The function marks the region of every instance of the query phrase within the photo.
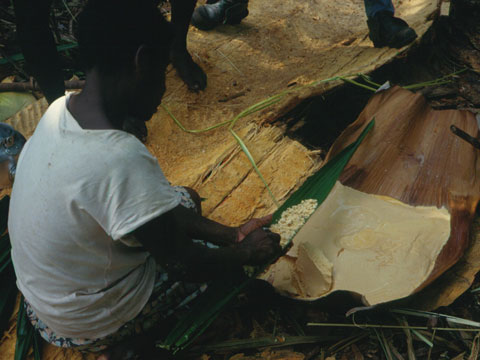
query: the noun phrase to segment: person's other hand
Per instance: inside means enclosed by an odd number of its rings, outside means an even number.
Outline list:
[[[237,228],[237,233],[236,242],[238,243],[243,241],[249,234],[255,230],[263,227],[271,223],[273,217],[272,213],[261,218],[253,218]]]
[[[247,256],[246,264],[251,265],[261,265],[274,258],[274,256],[281,252],[280,241],[280,235],[279,235],[268,230],[264,230],[259,227],[248,234],[237,246],[238,249],[246,252]]]

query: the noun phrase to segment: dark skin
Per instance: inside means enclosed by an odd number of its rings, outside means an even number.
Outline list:
[[[218,274],[223,274],[229,270],[234,270],[244,264],[257,265],[267,262],[280,253],[280,235],[261,229],[271,221],[271,216],[252,220],[239,227],[229,227],[208,219],[191,210],[180,205],[172,210],[160,216],[137,229],[133,233],[146,249],[155,257],[157,261],[168,269],[177,264],[181,264],[183,274],[188,280],[203,281],[214,278]],[[138,121],[147,121],[155,111],[165,90],[164,82],[166,62],[155,58],[156,55],[142,45],[136,53],[132,68],[117,75],[119,87],[113,96],[102,92],[102,77],[95,67],[87,72],[87,78],[84,90],[79,94],[72,96],[68,105],[70,111],[83,129],[120,129],[119,123],[110,120],[104,107],[103,97],[115,96],[106,103],[115,105],[125,113],[116,115],[125,119],[134,117]],[[200,239],[219,245],[218,250],[194,243],[191,239]],[[158,68],[158,63],[165,63],[163,70]],[[120,104],[129,104],[126,108]]]
[[[29,72],[35,78],[46,97],[48,102],[52,103],[57,98],[64,95],[65,90],[59,55],[58,55],[54,38],[49,25],[49,18],[52,0],[13,0],[16,19],[18,41],[24,55]],[[170,56],[172,63],[180,77],[193,92],[205,89],[207,82],[207,77],[203,71],[193,60],[187,49],[186,40],[191,17],[197,0],[170,0],[172,9],[172,22],[175,32],[175,36]],[[152,0],[152,2],[159,3],[159,0]]]
[[[171,266],[172,261],[185,265],[185,278],[190,281],[207,281],[223,275],[227,272],[233,272],[239,267],[245,264],[252,265],[260,265],[271,259],[279,250],[278,243],[280,239],[278,235],[261,229],[271,222],[271,215],[260,219],[254,219],[239,227],[228,227],[208,219],[180,205],[171,211],[161,216],[136,230],[134,234],[150,253],[155,254],[157,260],[168,267]],[[191,238],[206,239],[211,243],[221,246],[217,249],[212,249],[200,244],[192,242]],[[169,241],[158,240],[159,233],[164,240],[168,237]]]
[[[193,60],[187,49],[186,40],[191,17],[195,8],[196,0],[170,0],[172,7],[171,19],[175,35],[170,56],[172,63],[181,79],[186,83],[190,90],[197,91],[205,89],[207,85],[207,77],[203,70]]]

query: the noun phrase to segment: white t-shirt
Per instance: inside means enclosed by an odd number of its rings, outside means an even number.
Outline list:
[[[42,321],[60,336],[93,339],[111,334],[141,311],[152,292],[155,275],[155,262],[148,252],[121,238],[156,217],[179,205],[180,197],[166,179],[157,161],[140,141],[126,132],[115,130],[83,130],[66,107],[68,96],[56,100],[48,109],[20,155],[11,198],[8,227],[12,244],[12,257],[17,277],[18,287]]]

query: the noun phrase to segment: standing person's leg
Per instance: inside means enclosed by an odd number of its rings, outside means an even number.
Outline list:
[[[188,52],[186,42],[187,35],[191,18],[196,4],[196,0],[170,0],[171,6],[171,22],[174,29],[175,36],[171,48],[171,57],[172,63],[181,79],[186,83],[190,90],[197,91],[205,89],[207,85],[207,76],[197,63],[195,63]]]
[[[13,3],[16,17],[17,27],[17,36],[28,68],[31,75],[35,78],[49,103],[53,102],[57,98],[64,95],[65,91],[62,72],[54,38],[49,26],[49,17],[51,0],[14,0]]]
[[[411,43],[417,36],[414,30],[402,19],[394,17],[394,7],[391,0],[364,0],[367,17],[367,22],[369,30],[369,36],[375,47],[387,47],[399,48]]]
[[[369,19],[374,17],[376,13],[380,12],[381,11],[387,11],[392,13],[393,14],[395,10],[393,4],[391,0],[364,0],[366,14]]]

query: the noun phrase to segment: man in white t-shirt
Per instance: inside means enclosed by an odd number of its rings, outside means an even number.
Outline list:
[[[191,190],[171,187],[155,159],[135,136],[122,130],[125,123],[140,124],[148,120],[156,110],[165,89],[165,74],[172,34],[168,25],[150,0],[91,0],[80,17],[78,41],[87,76],[85,87],[81,93],[57,99],[48,109],[21,153],[10,203],[9,228],[12,245],[12,257],[17,277],[17,284],[24,297],[28,317],[45,340],[55,345],[93,351],[106,349],[150,328],[152,322],[160,322],[205,290],[205,282],[221,274],[227,274],[245,264],[262,264],[279,252],[279,236],[263,229],[271,217],[252,220],[238,228],[224,226],[200,216],[198,196]],[[191,239],[204,240],[219,246],[210,248]]]

